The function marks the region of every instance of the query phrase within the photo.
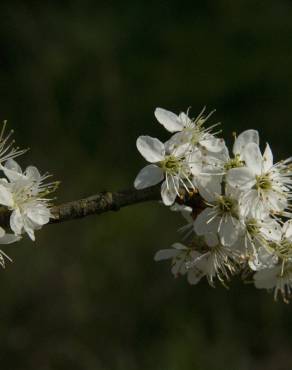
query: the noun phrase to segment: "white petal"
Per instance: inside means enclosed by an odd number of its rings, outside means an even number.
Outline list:
[[[168,187],[166,181],[164,181],[161,187],[161,194],[162,200],[165,205],[170,206],[174,203],[177,196],[177,193],[174,186],[172,181],[170,177],[169,180],[169,185]],[[178,181],[174,180],[176,184],[176,188],[178,189]]]
[[[167,155],[168,153],[175,156],[176,157],[180,157],[188,155],[190,150],[190,146],[189,142],[186,142],[186,143],[178,145],[178,146],[173,147],[173,149],[168,151],[166,150]]]
[[[208,202],[214,202],[221,193],[221,188],[222,176],[218,175],[210,176],[202,175],[196,183],[198,189],[201,196]]]
[[[221,243],[225,246],[231,246],[236,242],[238,238],[239,228],[239,223],[236,219],[229,215],[226,215],[226,217],[224,217],[219,230],[219,234]]]
[[[269,211],[267,208],[267,204],[261,199],[256,189],[252,189],[246,192],[243,192],[239,199],[239,212],[242,217],[245,217],[250,214],[253,218],[257,219],[261,219],[265,217]]]
[[[171,246],[174,248],[180,251],[187,251],[188,249],[186,246],[180,243],[175,243]]]
[[[213,233],[208,233],[204,235],[205,240],[206,244],[210,247],[214,247],[218,245],[219,241],[217,235]]]
[[[260,270],[274,267],[278,260],[277,256],[267,251],[265,247],[260,247],[255,255],[249,260],[249,264],[250,268],[254,271],[258,271]]]
[[[272,168],[273,164],[273,154],[269,145],[270,144],[267,144],[263,155],[263,168],[265,172],[266,172]]]
[[[179,204],[177,203],[175,203],[170,209],[171,211],[178,212],[186,213],[191,214],[192,212],[192,208],[188,206]]]
[[[230,198],[237,200],[239,200],[240,197],[242,193],[240,189],[232,187],[226,181],[225,186],[225,194]]]
[[[254,277],[254,281],[256,288],[261,289],[271,289],[275,287],[277,283],[277,277],[280,272],[282,266],[278,266],[273,268],[268,269],[264,269],[255,273]]]
[[[155,138],[153,138],[149,136],[139,136],[136,143],[138,149],[141,154],[148,162],[152,163],[159,162],[163,160],[165,156],[165,148],[163,143],[159,140]]]
[[[26,180],[25,176],[24,175],[12,170],[8,169],[4,167],[2,167],[2,169],[6,176],[9,180],[11,182],[15,182],[21,180]]]
[[[283,211],[286,207],[287,209],[288,203],[287,197],[285,194],[277,193],[276,191],[270,190],[266,195],[265,199],[267,204],[265,205],[267,206],[269,210],[276,211],[276,212]]]
[[[254,143],[250,143],[246,145],[242,154],[243,159],[245,162],[248,168],[254,172],[254,174],[259,175],[262,173],[263,169],[263,158],[258,145]]]
[[[155,254],[154,259],[155,261],[159,261],[164,260],[171,259],[177,256],[177,255],[181,252],[175,249],[163,249],[165,250],[160,250]]]
[[[258,196],[257,191],[258,190],[253,189],[252,191],[255,195],[249,200],[250,210],[250,217],[258,220],[265,220],[269,219],[270,212],[265,202],[262,198]]]
[[[194,229],[197,235],[204,235],[210,233],[216,233],[218,229],[219,221],[219,217],[216,217],[210,222],[214,215],[212,211],[213,211],[213,209],[209,207],[208,207],[202,211],[196,218],[194,222]]]
[[[27,209],[26,212],[28,218],[34,223],[38,225],[43,225],[48,223],[50,219],[51,214],[49,209],[43,205],[42,204],[38,204],[34,206]]]
[[[35,241],[35,237],[34,230],[33,226],[29,223],[25,222],[24,225],[25,232],[26,232],[32,241]]]
[[[13,198],[12,194],[5,186],[0,184],[0,204],[5,206],[10,207],[13,205]]]
[[[261,232],[268,240],[276,242],[281,240],[282,232],[282,230],[280,224],[278,224],[278,222],[272,219],[268,219],[263,223],[261,228]]]
[[[223,139],[221,138],[216,138],[216,137],[212,135],[208,135],[207,137],[202,140],[200,140],[200,145],[208,150],[208,151],[213,152],[219,152],[223,150],[225,146],[225,143]]]
[[[11,244],[15,242],[20,240],[21,238],[20,236],[12,234],[5,234],[4,236],[0,238],[0,244]]]
[[[23,225],[23,219],[19,209],[17,209],[13,211],[10,217],[10,226],[12,230],[15,234],[19,235],[22,233]]]
[[[6,161],[4,168],[3,166],[1,167],[3,171],[11,183],[12,182],[17,181],[20,179],[25,179],[25,177],[22,173],[22,171],[20,167],[16,161],[12,159],[10,159]]]
[[[258,145],[259,145],[259,136],[258,131],[251,129],[249,130],[247,130],[241,133],[236,139],[233,146],[233,154],[236,155],[241,154],[245,146],[250,143],[254,143]]]
[[[31,180],[36,182],[40,182],[41,178],[41,176],[38,169],[34,166],[30,166],[26,168],[25,175]]]
[[[190,145],[191,136],[192,136],[190,131],[183,130],[172,135],[170,139],[164,143],[166,152],[168,154],[173,154],[178,155],[176,151],[178,147],[182,146],[184,151],[189,150],[191,148]],[[179,149],[180,151],[183,149]]]
[[[192,121],[186,113],[182,112],[179,114],[179,118],[181,122],[182,122],[184,127],[185,127],[189,126],[192,122]]]
[[[192,152],[192,154],[187,157],[187,161],[189,164],[190,169],[192,174],[195,176],[200,176],[200,175],[202,171],[202,155],[200,150],[195,150],[197,151]]]
[[[242,190],[246,190],[250,189],[255,185],[256,181],[256,179],[254,173],[249,168],[245,167],[241,167],[239,168],[235,168],[231,169],[227,172],[226,179],[227,183],[232,187],[237,188]]]
[[[208,163],[211,165],[219,164],[221,167],[226,161],[227,163],[230,159],[229,151],[224,141],[223,140],[222,146],[222,150],[221,150],[218,152],[212,152],[204,150],[202,150],[203,155]]]
[[[164,176],[163,172],[161,168],[155,165],[151,164],[152,165],[148,165],[141,170],[138,174],[134,182],[134,185],[136,189],[143,189],[157,184],[163,180]]]
[[[180,275],[183,275],[187,273],[187,270],[184,257],[186,256],[181,255],[183,256],[179,256],[174,259],[174,262],[171,269],[171,273],[176,277]]]
[[[8,159],[5,164],[5,168],[6,168],[12,171],[16,172],[20,174],[22,174],[22,170],[18,163],[13,159]]]
[[[233,247],[234,250],[239,254],[243,256],[246,254],[247,250],[250,246],[251,245],[247,245],[248,239],[246,235],[247,234],[241,234],[243,235],[239,235],[239,237],[236,243]]]
[[[170,132],[175,132],[180,131],[184,128],[183,123],[176,114],[173,113],[167,110],[160,108],[156,108],[154,113],[156,118],[160,124],[161,124]]]

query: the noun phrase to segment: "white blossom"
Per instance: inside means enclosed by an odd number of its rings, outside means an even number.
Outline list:
[[[212,173],[217,172],[222,175],[225,174],[229,170],[233,168],[243,167],[245,165],[244,158],[244,152],[245,148],[248,144],[253,143],[259,145],[259,135],[257,131],[252,129],[244,131],[237,136],[235,138],[232,150],[232,155],[231,157],[227,147],[224,142],[223,149],[217,153],[211,153],[207,151],[203,151],[204,161],[204,171],[208,173]]]
[[[214,111],[206,116],[203,115],[205,110],[205,107],[198,116],[194,120],[189,117],[187,113],[181,112],[178,116],[170,111],[160,108],[156,108],[155,112],[155,116],[159,123],[160,123],[170,132],[175,133],[170,140],[171,145],[174,147],[187,144],[191,151],[195,146],[199,146],[201,149],[205,149],[211,152],[220,152],[224,146],[224,140],[215,137],[211,132],[214,127],[218,125],[218,123],[208,128],[203,126],[208,119],[213,113]]]
[[[195,259],[200,258],[201,254],[198,252],[190,248],[188,248],[184,245],[180,243],[173,244],[171,249],[166,249],[158,251],[155,255],[154,258],[155,261],[160,261],[164,260],[171,259],[172,263],[171,273],[176,277],[183,275],[187,275],[187,279],[190,284],[197,284],[201,278],[205,275],[205,274],[199,263],[199,266],[193,266],[192,268],[188,268],[188,263],[190,263]]]
[[[198,283],[202,277],[206,277],[210,285],[214,286],[214,281],[217,277],[221,283],[225,284],[225,280],[229,279],[230,275],[236,271],[235,266],[236,263],[233,257],[231,250],[219,244],[217,239],[215,245],[200,252],[194,249],[194,247],[187,247],[180,243],[175,243],[172,248],[158,251],[154,257],[155,261],[158,261],[170,259],[172,260],[172,266],[171,271],[174,276],[177,277],[181,275],[186,275],[189,283],[193,285]]]
[[[181,196],[179,191],[181,187],[187,190],[195,188],[191,180],[192,176],[192,173],[197,166],[201,166],[199,162],[197,163],[194,155],[186,153],[185,148],[180,147],[170,150],[167,142],[164,144],[157,139],[149,136],[140,136],[137,140],[137,147],[139,151],[146,160],[151,163],[142,169],[137,176],[133,185],[138,189],[142,189],[159,183],[163,180],[161,187],[161,193],[162,199],[165,205],[172,205],[174,202],[177,196]],[[193,164],[191,165],[188,161],[189,161]]]
[[[0,176],[0,218],[3,224],[0,224],[0,244],[7,245],[14,243],[20,240],[23,233],[27,233],[32,240],[35,240],[34,231],[39,229],[45,224],[49,222],[51,216],[50,207],[50,200],[46,197],[57,188],[59,182],[43,183],[49,176],[46,174],[42,176],[35,166],[30,166],[23,172],[18,164],[14,159],[27,151],[19,149],[11,138],[13,129],[6,135],[5,131],[6,127],[6,120],[0,131],[0,172],[2,176]],[[0,253],[0,264],[4,269],[6,260],[13,261],[1,248]]]
[[[49,199],[46,198],[48,194],[54,190],[56,186],[56,183],[43,184],[44,180],[48,177],[47,175],[41,176],[36,167],[30,166],[23,172],[15,160],[11,159],[6,162],[6,165],[1,167],[8,180],[4,179],[4,178],[0,180],[0,204],[4,205],[11,211],[10,222],[10,227],[17,237],[25,231],[33,241],[35,238],[34,231],[39,229],[45,224],[49,222],[51,215],[49,207]]]
[[[287,209],[289,201],[291,197],[291,171],[289,167],[290,159],[289,160],[273,164],[273,155],[269,145],[267,144],[264,154],[262,155],[257,144],[251,143],[245,146],[243,155],[245,167],[233,168],[228,171],[226,178],[228,184],[232,187],[241,191],[240,207],[244,213],[248,213],[251,209],[275,213],[279,213]]]
[[[194,222],[194,229],[197,235],[205,235],[209,233],[218,234],[221,243],[226,246],[232,246],[238,238],[241,226],[238,214],[238,205],[237,200],[233,198],[233,194],[226,189],[225,194],[221,194],[221,179],[217,177],[212,181],[206,184],[203,188],[199,188],[202,197],[205,199],[207,207],[199,214]]]
[[[254,283],[257,288],[262,289],[274,290],[274,296],[276,300],[279,294],[279,292],[286,303],[287,303],[292,291],[292,220],[288,220],[283,224],[281,241],[276,243],[270,243],[270,255],[273,255],[274,260],[274,264],[267,264],[258,270],[254,276]]]
[[[139,189],[161,183],[161,197],[165,205],[172,206],[171,210],[180,211],[187,223],[179,229],[183,236],[183,244],[175,243],[172,248],[158,251],[154,260],[172,259],[172,272],[175,276],[186,275],[190,284],[197,284],[204,276],[212,286],[216,278],[224,284],[236,272],[241,273],[242,278],[253,273],[256,288],[274,289],[275,297],[280,293],[286,301],[292,290],[292,214],[291,210],[292,170],[292,157],[274,164],[273,155],[270,147],[267,143],[264,153],[261,153],[259,135],[253,128],[236,135],[231,152],[227,147],[223,139],[216,136],[219,132],[212,132],[217,124],[205,127],[206,122],[213,112],[205,116],[203,111],[194,119],[190,118],[189,113],[182,112],[178,115],[161,108],[156,108],[155,116],[158,121],[171,135],[165,143],[148,136],[140,136],[137,141],[137,148],[150,164],[141,170],[135,181],[135,187]],[[199,196],[200,202],[194,202]]]
[[[274,290],[274,297],[276,300],[280,292],[284,301],[284,302],[288,303],[288,299],[290,298],[292,290],[292,264],[289,263],[285,265],[284,269],[279,265],[269,268],[263,269],[255,273],[254,278],[254,283],[256,288],[261,289]]]

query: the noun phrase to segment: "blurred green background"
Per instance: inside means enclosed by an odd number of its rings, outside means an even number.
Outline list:
[[[166,138],[164,130],[155,122],[153,111],[157,105],[178,112],[191,106],[194,116],[206,104],[209,110],[217,108],[216,120],[223,122],[224,135],[231,142],[231,132],[252,128],[260,129],[263,145],[268,139],[278,159],[291,155],[292,76],[292,1],[271,1],[215,0],[183,1],[53,1],[31,2],[2,0],[0,30],[1,55],[0,62],[0,119],[7,119],[14,129],[18,146],[32,148],[22,160],[23,165],[35,164],[44,171],[49,171],[62,181],[57,202],[75,199],[103,190],[118,190],[130,187],[137,173],[144,163],[135,147],[135,140],[140,133]],[[36,243],[25,240],[4,249],[16,261],[0,273],[0,364],[6,370],[145,370],[292,370],[292,306],[274,302],[272,295],[236,281],[231,282],[229,291],[220,286],[213,290],[204,282],[192,288],[184,279],[172,279],[168,263],[153,263],[155,250],[167,247],[180,238],[175,230],[185,222],[180,217],[158,204],[141,204],[113,213],[64,224],[48,226],[38,233]]]

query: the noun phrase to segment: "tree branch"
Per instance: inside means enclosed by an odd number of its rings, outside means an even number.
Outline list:
[[[51,219],[50,223],[58,223],[70,220],[82,218],[91,215],[104,213],[108,211],[117,211],[123,207],[135,204],[150,201],[157,201],[161,199],[160,194],[160,186],[156,186],[141,190],[132,189],[116,192],[111,192],[105,191],[83,199],[69,202],[50,208],[55,219]]]
[[[124,207],[140,203],[151,201],[157,201],[161,200],[161,183],[155,186],[141,190],[132,189],[115,192],[104,191],[83,199],[73,201],[52,207],[51,212],[54,217],[50,221],[51,224],[59,223],[71,220],[83,218],[92,215],[98,215],[110,211],[117,211]],[[192,194],[182,193],[181,197],[178,197],[176,201],[181,204],[184,204],[192,207],[194,216],[195,215],[200,212],[205,206],[201,197],[196,193]],[[0,225],[9,229],[10,211],[3,207],[0,210]]]

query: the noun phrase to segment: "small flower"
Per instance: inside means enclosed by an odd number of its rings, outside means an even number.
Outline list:
[[[219,280],[223,286],[226,286],[226,281],[230,279],[230,276],[234,274],[237,270],[237,262],[238,256],[233,252],[231,248],[222,245],[217,239],[216,245],[210,246],[207,251],[194,258],[186,264],[187,268],[191,270],[194,269],[201,271],[207,279],[209,284],[214,287],[214,281],[216,277]],[[213,242],[216,239],[212,238]],[[209,241],[211,240],[209,237]]]
[[[205,276],[211,286],[214,286],[214,279],[218,278],[221,283],[225,286],[225,280],[229,279],[230,275],[236,271],[236,263],[235,256],[230,249],[223,246],[218,243],[218,238],[210,237],[209,241],[212,241],[212,246],[205,248],[200,252],[195,249],[196,241],[193,242],[191,247],[188,247],[180,243],[175,243],[172,248],[158,251],[154,257],[155,261],[158,261],[170,259],[172,260],[172,267],[171,272],[176,278],[180,275],[187,275],[188,282],[191,284],[196,284]]]
[[[188,263],[201,256],[200,253],[180,243],[174,243],[171,249],[166,249],[158,251],[155,255],[154,258],[155,261],[160,261],[170,259],[172,260],[172,266],[171,271],[174,276],[177,277],[181,275],[187,275],[188,282],[193,285],[198,283],[199,281],[205,274],[203,271],[196,267],[191,268],[187,268]]]
[[[279,163],[273,164],[273,157],[272,152],[268,144],[263,155],[261,153],[258,144],[251,143],[245,146],[244,153],[244,161],[247,167],[233,168],[228,171],[226,178],[228,184],[232,187],[241,191],[240,207],[244,213],[248,213],[251,209],[275,213],[283,212],[287,207],[291,195],[291,172],[288,166],[290,159]]]
[[[12,211],[10,218],[10,226],[15,235],[19,236],[25,231],[33,241],[35,240],[34,231],[40,229],[44,224],[48,223],[51,216],[49,208],[49,200],[45,197],[55,190],[57,186],[56,182],[44,184],[44,180],[48,178],[48,175],[41,176],[36,167],[30,166],[23,173],[19,165],[14,160],[10,159],[6,163],[2,168],[9,181],[5,179],[0,179],[0,204],[8,207],[8,209]]]
[[[232,152],[233,156],[230,156],[228,149],[225,144],[223,150],[217,153],[210,153],[206,151],[203,152],[204,159],[203,164],[205,164],[204,168],[205,172],[213,173],[216,172],[222,175],[232,168],[244,167],[245,165],[244,158],[243,154],[246,146],[251,143],[259,145],[259,136],[256,130],[251,129],[243,132],[238,135],[235,139],[233,146]]]
[[[138,189],[142,189],[157,184],[164,180],[161,186],[161,193],[162,199],[165,205],[172,205],[174,202],[177,196],[180,196],[179,190],[182,185],[188,192],[190,188],[194,190],[194,186],[191,180],[193,168],[189,163],[186,154],[182,148],[171,150],[169,150],[168,143],[163,144],[162,142],[155,138],[148,136],[140,136],[137,140],[137,147],[139,151],[146,160],[151,163],[142,169],[137,176],[133,185]],[[191,159],[190,162],[194,162]]]
[[[254,283],[256,288],[261,289],[274,290],[274,299],[276,300],[279,294],[280,293],[285,303],[289,303],[289,297],[291,296],[292,288],[292,264],[290,263],[285,265],[284,269],[279,265],[271,268],[267,268],[259,271],[254,274]]]
[[[218,123],[206,129],[203,125],[214,112],[213,111],[205,117],[203,114],[206,108],[204,108],[194,121],[186,113],[182,112],[177,116],[177,115],[167,110],[160,108],[156,108],[155,112],[155,116],[159,123],[163,125],[169,132],[175,133],[170,140],[171,145],[174,147],[181,145],[185,145],[187,143],[191,150],[194,146],[199,146],[211,152],[220,152],[224,146],[224,140],[216,138],[211,132],[214,127],[218,125]]]
[[[206,202],[207,206],[198,216],[194,222],[194,229],[197,235],[205,235],[209,233],[218,234],[221,243],[225,246],[232,246],[237,240],[241,228],[241,224],[238,217],[238,202],[228,190],[223,194],[221,194],[221,178],[215,176],[214,179],[201,188],[199,187],[200,192]]]
[[[253,270],[258,270],[254,276],[254,283],[257,288],[262,289],[274,290],[274,297],[276,300],[280,292],[284,302],[288,303],[288,299],[290,298],[292,290],[292,221],[290,220],[285,222],[282,228],[282,237],[280,241],[274,242],[270,242],[269,247],[269,252],[270,256],[266,253],[269,263],[261,262],[261,267]],[[273,260],[272,262],[271,256],[273,256]]]
[[[283,262],[284,263],[288,261],[292,261],[292,220],[288,220],[283,224],[282,229],[282,237],[280,243],[276,243],[272,244],[275,253]]]
[[[273,266],[278,262],[278,258],[271,247],[271,244],[277,244],[280,242],[282,233],[281,225],[274,219],[265,214],[261,214],[261,218],[257,218],[255,213],[250,212],[248,216],[240,219],[241,225],[241,232],[237,241],[236,248],[243,253],[244,257],[248,262],[250,268],[254,271],[260,270],[264,268],[269,268]]]
[[[268,245],[265,247],[260,246],[249,258],[248,264],[252,271],[259,271],[264,269],[268,269],[274,267],[278,262],[278,258],[277,256],[272,249],[268,249]]]
[[[284,267],[286,263],[288,263],[292,262],[292,220],[288,220],[283,224],[282,229],[282,236],[280,240],[274,241],[270,241],[268,247],[269,253],[273,255],[276,262],[275,265],[278,262]]]

